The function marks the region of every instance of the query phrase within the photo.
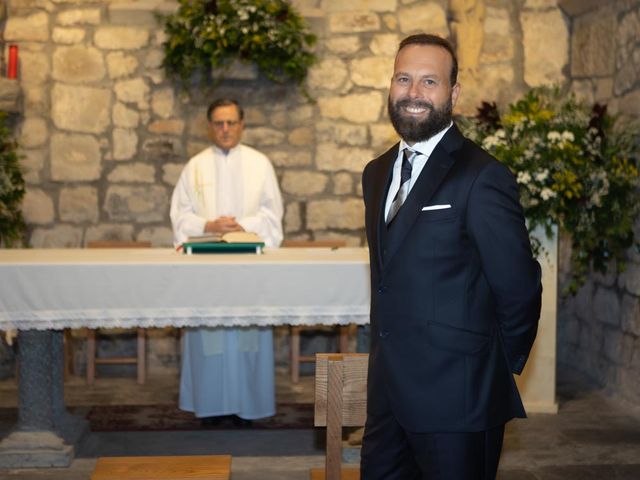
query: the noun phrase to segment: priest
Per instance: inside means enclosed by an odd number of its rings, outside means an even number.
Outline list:
[[[176,247],[180,245],[190,236],[238,231],[255,232],[270,247],[278,247],[283,238],[282,227],[283,206],[276,176],[268,158],[257,150],[240,143],[244,127],[244,113],[237,100],[224,98],[214,101],[207,110],[208,129],[213,145],[191,158],[183,170],[172,195],[170,214]],[[275,415],[275,388],[272,328],[262,327],[218,327],[190,329],[185,332],[180,383],[179,408],[193,412],[207,425],[217,424],[224,417],[231,417],[235,424],[248,425],[251,420]]]

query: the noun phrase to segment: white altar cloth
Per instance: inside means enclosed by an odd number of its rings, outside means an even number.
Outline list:
[[[368,254],[365,248],[323,249],[265,249],[264,255],[240,254],[186,255],[167,249],[0,249],[0,330],[19,329],[45,329],[114,327],[221,326],[324,324],[366,324],[369,320],[369,283]]]

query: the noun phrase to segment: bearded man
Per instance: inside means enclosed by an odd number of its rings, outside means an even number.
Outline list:
[[[455,52],[448,41],[435,35],[416,34],[401,41],[395,61],[388,102],[389,117],[402,140],[366,166],[362,178],[371,273],[371,341],[369,366],[367,416],[361,456],[362,480],[406,480],[419,479],[474,480],[495,478],[501,451],[505,422],[526,415],[512,375],[521,374],[536,335],[542,292],[540,266],[533,257],[515,180],[508,169],[459,132],[452,120],[452,112],[460,93]]]

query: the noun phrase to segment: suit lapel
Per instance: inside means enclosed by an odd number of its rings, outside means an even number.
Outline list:
[[[445,178],[457,158],[451,154],[460,147],[464,138],[454,124],[438,144],[432,153],[408,196],[393,222],[392,227],[387,231],[386,242],[386,253],[383,266],[387,265],[398,250],[420,213],[423,206],[427,205]],[[386,228],[382,217],[382,228]]]
[[[379,158],[380,164],[375,183],[374,202],[373,206],[375,213],[375,220],[372,227],[374,237],[373,248],[375,248],[379,271],[383,265],[382,250],[386,242],[387,230],[384,219],[384,213],[386,200],[392,177],[393,166],[397,156],[399,144],[398,143]]]

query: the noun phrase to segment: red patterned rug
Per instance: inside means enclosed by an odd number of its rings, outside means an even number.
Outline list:
[[[87,415],[92,431],[164,431],[187,430],[220,430],[245,428],[260,429],[292,429],[313,428],[313,404],[286,403],[277,405],[277,412],[275,416],[253,421],[250,427],[235,426],[229,419],[223,419],[217,426],[203,426],[200,419],[196,418],[192,413],[179,410],[176,405],[153,405],[97,406],[91,407]]]

